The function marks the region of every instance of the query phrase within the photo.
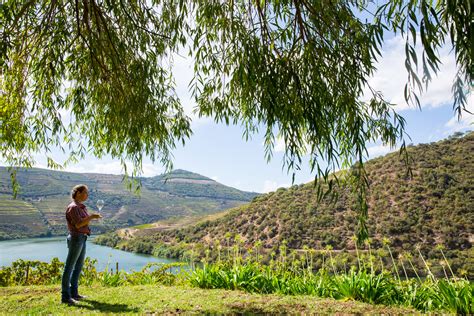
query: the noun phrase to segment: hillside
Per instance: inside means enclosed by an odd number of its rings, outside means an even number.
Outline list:
[[[20,191],[16,200],[12,199],[12,190],[10,178],[7,167],[0,167],[0,239],[7,239],[65,234],[66,228],[63,211],[70,200],[69,196],[71,188],[75,185],[81,183],[88,185],[90,196],[86,204],[90,210],[94,210],[97,199],[102,199],[106,202],[103,211],[104,219],[94,227],[94,232],[103,232],[120,227],[148,223],[172,217],[191,216],[210,214],[240,205],[249,201],[257,195],[256,193],[244,192],[221,184],[198,174],[182,170],[176,170],[170,173],[150,178],[141,178],[142,187],[139,196],[127,190],[120,175],[96,174],[81,174],[33,168],[18,170],[17,179],[20,186]]]
[[[391,239],[391,246],[398,255],[406,251],[413,252],[417,244],[422,252],[435,258],[440,254],[435,245],[443,245],[451,258],[457,258],[457,268],[469,269],[468,273],[472,274],[474,231],[474,132],[461,137],[455,137],[435,143],[407,147],[414,176],[407,177],[407,169],[399,153],[393,153],[367,162],[366,166],[370,181],[369,204],[369,231],[373,240],[372,247],[380,249],[384,237]],[[348,187],[337,187],[339,197],[335,203],[325,200],[318,202],[313,183],[290,187],[257,197],[249,204],[235,208],[216,220],[203,222],[178,229],[160,229],[160,225],[146,228],[142,233],[136,232],[137,237],[126,240],[115,237],[108,239],[108,244],[131,250],[150,249],[152,253],[162,246],[185,248],[185,245],[199,244],[210,245],[229,245],[233,243],[233,236],[238,234],[243,246],[247,248],[259,241],[265,249],[276,251],[285,242],[289,249],[311,248],[323,249],[329,246],[336,250],[354,250],[353,236],[357,222],[353,198]]]
[[[230,200],[245,201],[249,201],[254,198],[257,194],[250,192],[241,191],[234,188],[225,186],[211,179],[198,174],[178,169],[170,173],[150,178],[143,178],[142,183],[149,191],[161,191],[176,195],[191,197],[204,197]]]

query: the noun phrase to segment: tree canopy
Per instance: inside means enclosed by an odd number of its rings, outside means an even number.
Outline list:
[[[473,79],[472,52],[472,7],[470,1],[389,0],[380,6],[378,2],[357,0],[254,0],[250,1],[182,0],[48,0],[4,0],[0,6],[1,33],[0,52],[0,153],[10,165],[31,166],[34,162],[32,154],[58,146],[71,155],[65,164],[83,157],[87,152],[99,157],[109,154],[123,162],[133,161],[135,175],[140,173],[142,160],[146,156],[170,167],[173,147],[191,136],[190,118],[186,116],[174,89],[172,69],[173,54],[186,49],[194,61],[194,76],[190,88],[197,103],[197,112],[221,122],[241,124],[246,137],[260,128],[265,129],[266,156],[270,159],[276,136],[282,137],[286,144],[285,165],[291,170],[299,167],[303,156],[308,154],[315,176],[327,178],[331,170],[348,167],[363,161],[367,142],[377,140],[392,145],[403,138],[405,121],[383,97],[383,93],[369,86],[368,80],[374,72],[377,59],[381,57],[381,46],[388,33],[402,33],[406,41],[406,67],[408,75],[405,96],[407,102],[419,106],[418,95],[438,69],[440,61],[437,49],[450,40],[454,48],[458,70],[453,86],[454,108],[459,114],[466,109],[466,97]],[[414,49],[415,45],[421,45],[424,54],[419,61]],[[361,99],[364,88],[370,91],[368,102]],[[71,113],[70,123],[62,119],[64,113]],[[47,163],[52,167],[61,167],[52,158]],[[423,76],[419,79],[415,70],[422,66]]]

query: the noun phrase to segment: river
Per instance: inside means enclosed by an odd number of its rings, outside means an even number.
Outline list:
[[[13,262],[19,259],[28,260],[36,260],[50,262],[54,257],[58,257],[60,261],[64,262],[67,255],[67,250],[66,237],[51,237],[49,238],[35,238],[0,241],[0,266],[9,266]],[[154,257],[149,255],[137,254],[123,251],[104,246],[98,245],[91,243],[93,237],[87,241],[86,257],[97,259],[96,267],[98,271],[102,271],[108,266],[115,270],[116,262],[119,262],[119,269],[129,272],[133,270],[138,271],[142,269],[145,265],[151,262],[166,263],[176,262],[176,260]]]

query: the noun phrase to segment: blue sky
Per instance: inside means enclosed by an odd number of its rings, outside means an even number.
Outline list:
[[[282,161],[284,144],[278,139],[272,160],[267,164],[264,155],[263,134],[255,134],[251,140],[245,141],[242,136],[243,129],[238,126],[229,126],[215,124],[210,118],[198,118],[192,112],[194,105],[187,88],[192,75],[192,65],[185,58],[177,56],[174,61],[174,72],[176,77],[177,91],[187,112],[193,119],[192,128],[194,133],[184,147],[178,147],[174,152],[174,169],[183,169],[202,174],[224,184],[243,190],[259,192],[267,192],[291,185],[292,175],[282,168]],[[415,144],[432,142],[445,138],[456,131],[474,130],[474,115],[466,113],[458,122],[452,109],[451,86],[455,73],[454,55],[447,46],[440,51],[443,64],[439,73],[421,99],[422,109],[407,107],[403,97],[403,89],[407,76],[404,66],[404,40],[399,36],[394,36],[385,43],[383,49],[383,58],[379,61],[378,70],[370,82],[373,87],[383,92],[387,99],[396,105],[396,109],[407,121],[406,130],[413,140],[406,140]],[[93,157],[88,157],[83,161],[68,167],[65,171],[121,174],[121,168],[119,161],[106,158],[99,160]],[[368,151],[371,158],[396,150],[396,148],[389,148],[379,143],[368,144]],[[152,164],[150,160],[145,160],[143,166],[145,176],[154,176],[163,172],[163,167],[158,163]],[[306,163],[296,174],[295,183],[306,183],[314,178]],[[43,154],[36,154],[37,167],[46,167],[46,160]],[[468,107],[474,113],[474,102],[471,94]],[[53,158],[61,159],[61,154],[53,152]]]

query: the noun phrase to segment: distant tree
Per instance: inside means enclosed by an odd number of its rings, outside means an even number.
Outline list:
[[[139,174],[144,155],[171,168],[171,152],[178,142],[184,142],[191,135],[190,120],[185,114],[175,91],[171,70],[173,54],[188,49],[193,59],[195,72],[190,88],[197,102],[197,112],[221,122],[242,124],[246,138],[262,127],[265,131],[266,158],[270,160],[276,136],[282,137],[286,146],[284,165],[290,170],[298,169],[304,155],[309,154],[311,167],[317,177],[327,177],[334,168],[346,168],[364,159],[367,142],[378,139],[391,146],[403,138],[405,122],[379,92],[370,87],[367,80],[373,73],[386,32],[400,32],[406,40],[406,66],[408,77],[405,92],[405,101],[419,106],[418,95],[437,70],[440,63],[437,49],[449,39],[453,45],[459,70],[453,86],[455,110],[460,114],[466,107],[466,94],[473,79],[472,48],[472,6],[469,0],[414,1],[390,0],[377,7],[377,2],[357,0],[268,0],[264,1],[170,0],[135,1],[85,0],[5,0],[0,5],[1,36],[0,43],[0,154],[12,166],[31,166],[35,160],[31,154],[60,147],[71,156],[63,165],[82,158],[87,152],[99,158],[107,154],[121,160],[126,173],[126,160],[133,162],[133,175]],[[423,57],[418,60],[414,49],[415,44],[422,45]],[[360,100],[365,87],[370,91],[369,101]],[[420,80],[414,71],[420,64],[424,70]],[[47,165],[58,168],[59,164],[50,156]],[[64,121],[64,113],[71,115],[68,123]],[[357,178],[363,180],[365,173],[359,172]]]
[[[456,132],[449,137],[450,138],[459,138],[463,136],[465,134],[462,132],[458,131]]]

